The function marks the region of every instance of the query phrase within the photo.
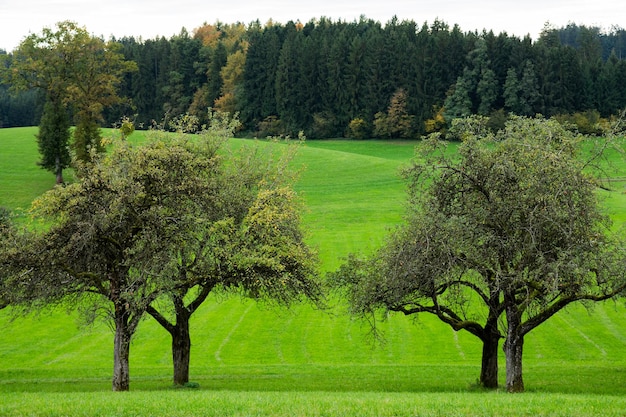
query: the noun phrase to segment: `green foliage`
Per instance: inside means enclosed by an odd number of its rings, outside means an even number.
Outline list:
[[[54,173],[56,177],[57,184],[63,183],[62,171],[70,166],[71,160],[69,149],[70,129],[69,118],[64,107],[59,101],[49,98],[45,105],[37,136],[38,145],[41,158],[39,165],[43,168]]]
[[[330,138],[336,136],[336,131],[337,121],[335,117],[331,114],[327,112],[313,114],[313,121],[310,132],[306,137],[315,138]]]
[[[582,134],[589,135],[600,135],[605,132],[609,123],[606,119],[601,118],[600,113],[596,110],[591,110],[584,112],[577,112],[573,114],[564,114],[556,115],[554,118],[567,128],[569,127],[574,129]]]
[[[445,107],[441,106],[442,107],[433,107],[433,118],[429,119],[424,122],[425,126],[425,131],[427,134],[439,132],[445,134],[447,124],[444,116],[445,112]]]
[[[472,114],[471,88],[468,72],[464,72],[464,75],[459,77],[454,85],[448,93],[444,105],[445,111],[444,115],[447,122],[450,123],[453,119],[460,118],[464,118]]]
[[[129,117],[125,116],[123,117],[122,117],[119,123],[118,129],[120,133],[120,136],[122,139],[126,139],[135,132],[135,124]]]
[[[91,161],[94,154],[103,152],[105,148],[101,142],[101,135],[100,128],[96,121],[86,118],[81,118],[73,131],[73,135],[72,148],[75,156],[78,161],[88,162]]]
[[[380,138],[390,138],[392,134],[390,134],[392,127],[386,114],[382,112],[378,112],[374,115],[373,130],[373,136]]]
[[[360,118],[356,118],[351,120],[348,126],[346,133],[347,138],[360,140],[367,139],[369,136],[370,129],[367,123],[364,119]]]
[[[18,90],[41,89],[59,105],[63,104],[71,107],[77,126],[74,143],[77,159],[87,162],[91,149],[100,150],[98,123],[102,121],[103,108],[119,103],[122,99],[116,94],[123,75],[137,69],[133,62],[126,61],[119,51],[120,45],[115,42],[106,42],[89,34],[85,28],[80,27],[74,22],[66,21],[57,23],[56,28],[44,28],[41,34],[31,34],[24,39],[14,53],[10,68],[5,71],[5,76],[13,88]]]
[[[494,111],[489,114],[489,119],[487,123],[487,127],[494,133],[505,129],[507,121],[509,120],[509,116],[503,109],[499,109]]]
[[[570,25],[562,29],[548,28],[538,40],[490,32],[463,32],[458,26],[435,20],[431,24],[393,19],[388,25],[364,18],[349,23],[322,18],[305,23],[231,24],[204,24],[190,33],[184,30],[168,39],[162,37],[145,40],[125,37],[117,41],[125,59],[137,62],[138,70],[119,79],[119,95],[132,98],[132,103],[120,103],[103,111],[106,126],[115,123],[123,113],[137,114],[137,125],[149,126],[153,120],[162,120],[165,111],[170,118],[189,113],[199,116],[204,125],[206,108],[213,107],[232,113],[241,112],[245,132],[252,132],[266,117],[277,116],[287,125],[285,135],[304,130],[310,137],[317,136],[313,114],[333,115],[334,120],[328,137],[342,136],[349,121],[359,116],[371,124],[376,113],[387,111],[389,98],[400,88],[407,92],[407,113],[415,117],[412,136],[423,134],[422,123],[432,117],[431,108],[446,105],[448,119],[475,114],[489,115],[493,110],[502,108],[522,116],[570,114],[596,108],[605,119],[626,107],[626,63],[623,44],[624,31],[618,28],[607,31]],[[32,125],[37,116],[33,93],[10,97],[0,90],[0,123],[5,126]],[[7,68],[21,57],[19,52],[0,55]]]
[[[424,142],[421,155],[406,172],[410,182],[409,207],[405,226],[398,229],[378,252],[367,260],[352,259],[335,274],[338,285],[346,290],[353,311],[360,316],[368,316],[380,310],[401,312],[405,314],[431,313],[456,330],[463,329],[480,338],[484,345],[481,382],[493,386],[493,379],[483,379],[484,373],[493,374],[494,369],[484,369],[494,362],[485,354],[497,355],[498,338],[506,337],[507,389],[513,391],[524,390],[521,372],[521,353],[525,335],[570,303],[582,300],[597,301],[613,297],[623,289],[626,283],[618,265],[623,262],[623,245],[611,234],[608,219],[601,213],[595,192],[595,181],[583,169],[592,162],[581,160],[579,137],[564,129],[555,120],[512,118],[497,137],[487,128],[486,119],[475,117],[463,122],[457,118],[449,132],[461,139],[458,158],[453,158],[445,153],[438,134]],[[506,325],[498,319],[506,313]]]
[[[286,134],[286,129],[282,121],[276,116],[267,116],[263,121],[259,122],[257,131],[256,136],[261,138],[282,136]]]
[[[374,136],[381,138],[410,138],[413,134],[413,124],[414,116],[408,114],[407,107],[407,92],[403,89],[397,89],[390,99],[389,106],[386,113],[379,112],[375,115],[374,122],[374,128],[373,132]]]

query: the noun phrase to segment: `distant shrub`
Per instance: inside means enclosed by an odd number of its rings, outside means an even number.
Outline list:
[[[276,116],[267,116],[263,121],[259,122],[257,132],[257,136],[262,138],[270,136],[280,136],[285,134],[285,127],[283,122]]]
[[[578,112],[571,114],[564,114],[556,115],[555,118],[560,123],[569,129],[574,129],[583,134],[588,135],[601,135],[604,131],[603,127],[607,125],[608,121],[601,117],[600,113],[596,110],[588,110],[584,112]]]
[[[364,119],[360,118],[356,118],[351,120],[347,127],[346,134],[347,138],[360,140],[368,138],[370,134],[370,128],[368,123]]]
[[[445,136],[447,125],[444,114],[445,110],[443,106],[439,107],[437,106],[433,106],[433,116],[431,119],[427,119],[424,123],[425,132],[428,134],[437,132],[441,132]]]
[[[313,122],[309,131],[308,134],[311,138],[329,138],[338,136],[340,133],[337,128],[337,120],[334,114],[330,112],[322,112],[313,114]]]
[[[391,127],[389,122],[389,118],[387,116],[384,112],[379,112],[374,115],[374,121],[373,136],[380,138],[387,138],[391,137]]]
[[[500,110],[495,110],[489,115],[489,119],[487,123],[487,127],[494,133],[504,129],[506,123],[509,118],[507,113],[502,109],[498,109]]]

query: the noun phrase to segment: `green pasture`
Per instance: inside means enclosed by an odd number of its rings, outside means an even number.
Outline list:
[[[131,393],[110,393],[113,333],[104,322],[87,328],[76,313],[61,307],[29,317],[13,317],[8,310],[0,311],[0,416],[251,416],[346,416],[418,416],[623,415],[626,408],[626,309],[622,300],[599,304],[589,311],[581,306],[571,306],[528,335],[525,345],[524,370],[527,392],[520,395],[482,391],[475,385],[480,371],[480,343],[466,332],[456,333],[431,317],[409,318],[393,314],[377,324],[386,337],[383,344],[369,338],[369,324],[347,318],[340,303],[324,312],[305,305],[277,311],[239,298],[212,297],[192,319],[192,344],[191,378],[197,388],[172,389],[169,335],[150,318],[142,322],[131,347]],[[402,221],[404,185],[397,172],[413,155],[414,142],[348,141],[308,141],[301,148],[293,165],[304,169],[296,187],[308,206],[304,218],[310,244],[318,249],[324,271],[334,270],[349,252],[369,252],[381,244],[387,231]],[[55,177],[37,167],[36,128],[0,129],[0,205],[15,210],[25,210],[33,198],[53,185]],[[612,182],[610,191],[603,191],[603,203],[610,214],[620,223],[625,202],[622,183]],[[616,154],[614,178],[626,177],[619,167],[625,165]],[[502,384],[504,380],[504,359],[500,363]]]

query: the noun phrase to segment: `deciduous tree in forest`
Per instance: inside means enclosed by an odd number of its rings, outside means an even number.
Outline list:
[[[126,61],[120,51],[121,45],[114,41],[106,42],[89,34],[86,29],[70,21],[58,22],[55,28],[44,28],[41,34],[31,34],[24,39],[15,51],[10,68],[5,73],[13,88],[18,89],[38,88],[44,90],[49,97],[54,97],[67,106],[71,106],[77,126],[74,135],[73,145],[77,158],[84,161],[89,159],[90,149],[100,149],[100,135],[98,125],[102,120],[103,108],[121,102],[117,91],[122,75],[137,68],[133,62]]]
[[[414,117],[408,113],[407,106],[408,97],[406,91],[400,88],[396,90],[390,99],[389,106],[386,113],[379,112],[375,115],[374,126],[374,135],[379,137],[390,138],[408,138],[412,136],[413,130],[413,123]]]

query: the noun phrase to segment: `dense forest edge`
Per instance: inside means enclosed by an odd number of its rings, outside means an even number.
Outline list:
[[[111,126],[123,116],[131,116],[138,127],[147,127],[189,113],[205,119],[208,108],[239,114],[242,124],[241,136],[295,135],[302,130],[309,139],[334,137],[363,138],[416,138],[427,133],[445,130],[453,118],[476,114],[490,116],[494,127],[502,126],[508,114],[553,116],[576,124],[582,133],[593,133],[599,122],[616,114],[626,106],[626,30],[616,26],[607,31],[572,23],[560,28],[546,25],[537,40],[484,31],[463,32],[458,25],[451,26],[439,20],[419,26],[413,21],[391,20],[385,24],[362,17],[359,21],[347,22],[321,18],[307,22],[232,24],[205,24],[189,32],[183,28],[178,36],[145,40],[127,37],[118,39],[125,59],[136,62],[139,70],[125,75],[119,94],[128,99],[105,112],[104,126]],[[13,94],[7,84],[0,86],[0,127],[29,126],[38,125],[44,99],[34,90]],[[0,50],[5,65],[10,66],[12,54]]]

